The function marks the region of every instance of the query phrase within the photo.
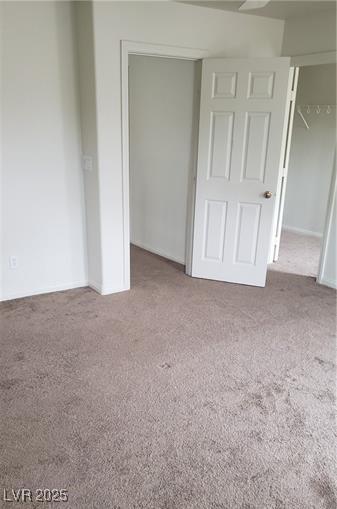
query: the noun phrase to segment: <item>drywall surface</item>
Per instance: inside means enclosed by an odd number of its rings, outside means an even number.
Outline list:
[[[306,105],[324,104],[322,105],[336,104],[336,65],[307,66],[300,69],[297,99],[297,106],[301,106],[301,110],[311,128],[307,130],[299,115],[295,114],[289,165],[283,224],[289,229],[310,234],[323,235],[328,200],[331,181],[336,141],[336,107],[332,106],[330,114],[326,113],[327,107],[322,107],[320,113],[316,113],[316,108],[311,107],[308,114]]]
[[[318,65],[308,66],[300,68],[298,90],[296,99],[298,104],[314,104],[318,103],[331,104],[336,104],[336,64],[325,64],[323,65]]]
[[[334,164],[333,179],[330,196],[328,213],[327,216],[327,221],[325,227],[325,245],[323,245],[323,249],[321,262],[322,266],[319,281],[322,284],[329,286],[333,288],[337,288],[337,203],[336,170],[336,153],[335,155]]]
[[[296,17],[285,21],[284,34],[282,52],[282,56],[288,56],[303,55],[323,52],[336,51],[336,21],[335,12],[328,10],[320,13],[316,13],[303,17]]]
[[[196,81],[196,63],[192,61],[131,55],[129,59],[130,154],[130,210],[131,242],[181,263],[185,263],[186,223],[189,175],[193,170],[194,156],[192,152],[195,115],[193,110],[194,100],[198,85]]]
[[[280,55],[284,22],[265,18],[234,13],[169,2],[94,2],[93,7],[97,113],[98,157],[98,174],[100,194],[101,226],[101,245],[103,276],[103,290],[107,293],[129,288],[124,276],[123,196],[122,163],[121,87],[120,56],[121,40],[138,41],[148,43],[205,49],[209,51],[209,56],[238,57],[264,57]]]
[[[90,170],[82,172],[84,179],[88,259],[88,284],[100,292],[102,284],[102,274],[100,246],[101,246],[100,223],[99,188],[97,170],[97,142],[96,109],[95,70],[93,39],[92,2],[75,2],[77,47],[78,51],[80,104],[82,151],[84,156],[91,158],[92,166]]]
[[[5,2],[2,6],[3,22],[2,45],[2,122],[3,128],[2,179],[3,189],[2,204],[3,234],[2,267],[2,298],[6,299],[72,287],[85,285],[87,280],[86,267],[86,253],[82,174],[80,164],[80,124],[77,91],[76,58],[73,36],[73,20],[71,3],[63,2]],[[10,256],[14,265],[16,258],[17,268],[9,268]]]

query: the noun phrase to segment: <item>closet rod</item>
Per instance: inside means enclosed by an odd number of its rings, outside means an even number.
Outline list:
[[[309,113],[314,112],[319,115],[320,114],[324,112],[326,115],[331,114],[332,108],[336,108],[336,104],[297,104],[296,109],[296,110],[298,114],[302,120],[307,130],[311,129],[308,123],[303,114],[304,109],[306,114],[311,114]]]
[[[312,112],[319,113],[324,112],[328,114],[331,112],[332,108],[336,108],[336,104],[299,104],[298,102],[297,107],[300,108],[304,109],[308,114]]]

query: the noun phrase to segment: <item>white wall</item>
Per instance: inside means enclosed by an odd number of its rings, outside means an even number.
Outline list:
[[[74,47],[72,6],[62,2],[6,2],[2,5],[3,24],[2,35],[2,94],[1,103],[3,145],[2,162],[2,178],[3,190],[2,203],[3,235],[2,258],[2,297],[6,299],[71,287],[86,285],[86,268],[82,181],[80,162],[80,124],[77,92],[76,53]],[[10,255],[18,258],[18,269],[9,269],[8,262]]]
[[[333,288],[337,288],[337,199],[336,194],[337,190],[336,171],[336,153],[335,153],[333,177],[331,189],[326,225],[325,226],[324,244],[320,264],[320,272],[318,281],[322,284],[329,286]]]
[[[123,204],[123,191],[121,149],[121,97],[120,44],[121,40],[139,41],[156,44],[180,46],[191,48],[201,48],[209,51],[209,56],[244,57],[248,56],[263,57],[280,55],[284,25],[283,21],[204,8],[170,2],[94,2],[93,11],[96,87],[98,157],[98,171],[97,178],[100,196],[101,226],[101,245],[94,246],[102,257],[102,293],[110,293],[128,288],[124,267]]]
[[[336,144],[336,108],[334,107],[329,115],[323,112],[317,115],[312,109],[309,115],[306,109],[302,108],[303,113],[311,129],[307,130],[299,115],[295,114],[289,165],[283,224],[286,228],[319,235],[323,234],[333,166],[334,153]],[[300,69],[297,98],[297,105],[316,104],[336,104],[336,65],[307,66]]]
[[[97,140],[96,107],[95,66],[94,56],[92,14],[92,2],[75,2],[77,48],[78,52],[80,105],[81,113],[81,130],[82,150],[83,154],[92,158],[92,171],[83,171],[84,180],[88,257],[88,284],[99,291],[102,283],[101,249],[96,248],[101,245],[100,216],[100,207],[99,188],[97,172]]]
[[[129,100],[130,122],[130,210],[131,242],[139,246],[181,263],[185,263],[186,223],[189,176],[193,170],[193,136],[196,132],[195,123],[198,113],[194,111],[195,97],[199,86],[196,62],[169,58],[159,58],[131,55],[129,59]]]

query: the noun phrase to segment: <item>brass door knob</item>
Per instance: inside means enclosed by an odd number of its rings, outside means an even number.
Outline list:
[[[264,193],[264,197],[267,199],[271,198],[272,197],[272,193],[271,191],[267,191]]]

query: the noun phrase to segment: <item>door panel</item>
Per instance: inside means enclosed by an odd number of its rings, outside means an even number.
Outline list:
[[[260,286],[265,286],[268,255],[270,243],[273,214],[279,169],[289,70],[289,58],[235,60],[219,59],[203,60],[200,114],[198,160],[192,266],[192,276]],[[263,196],[266,191],[272,191],[272,197],[267,199]]]
[[[205,218],[204,222],[205,226],[203,252],[203,258],[206,260],[212,260],[220,262],[223,260],[224,244],[226,219],[227,203],[218,201],[206,200]]]
[[[266,166],[266,159],[269,134],[270,116],[270,112],[250,112],[246,114],[243,156],[243,171],[242,180],[253,180],[264,183]]]
[[[208,178],[223,178],[228,179],[229,177],[231,158],[232,145],[233,127],[233,113],[221,112],[211,112],[211,129],[210,136],[209,159],[209,165]]]
[[[235,264],[241,263],[253,265],[256,263],[256,252],[258,236],[258,230],[260,221],[261,205],[254,203],[239,203],[238,210],[238,228],[235,245]]]

